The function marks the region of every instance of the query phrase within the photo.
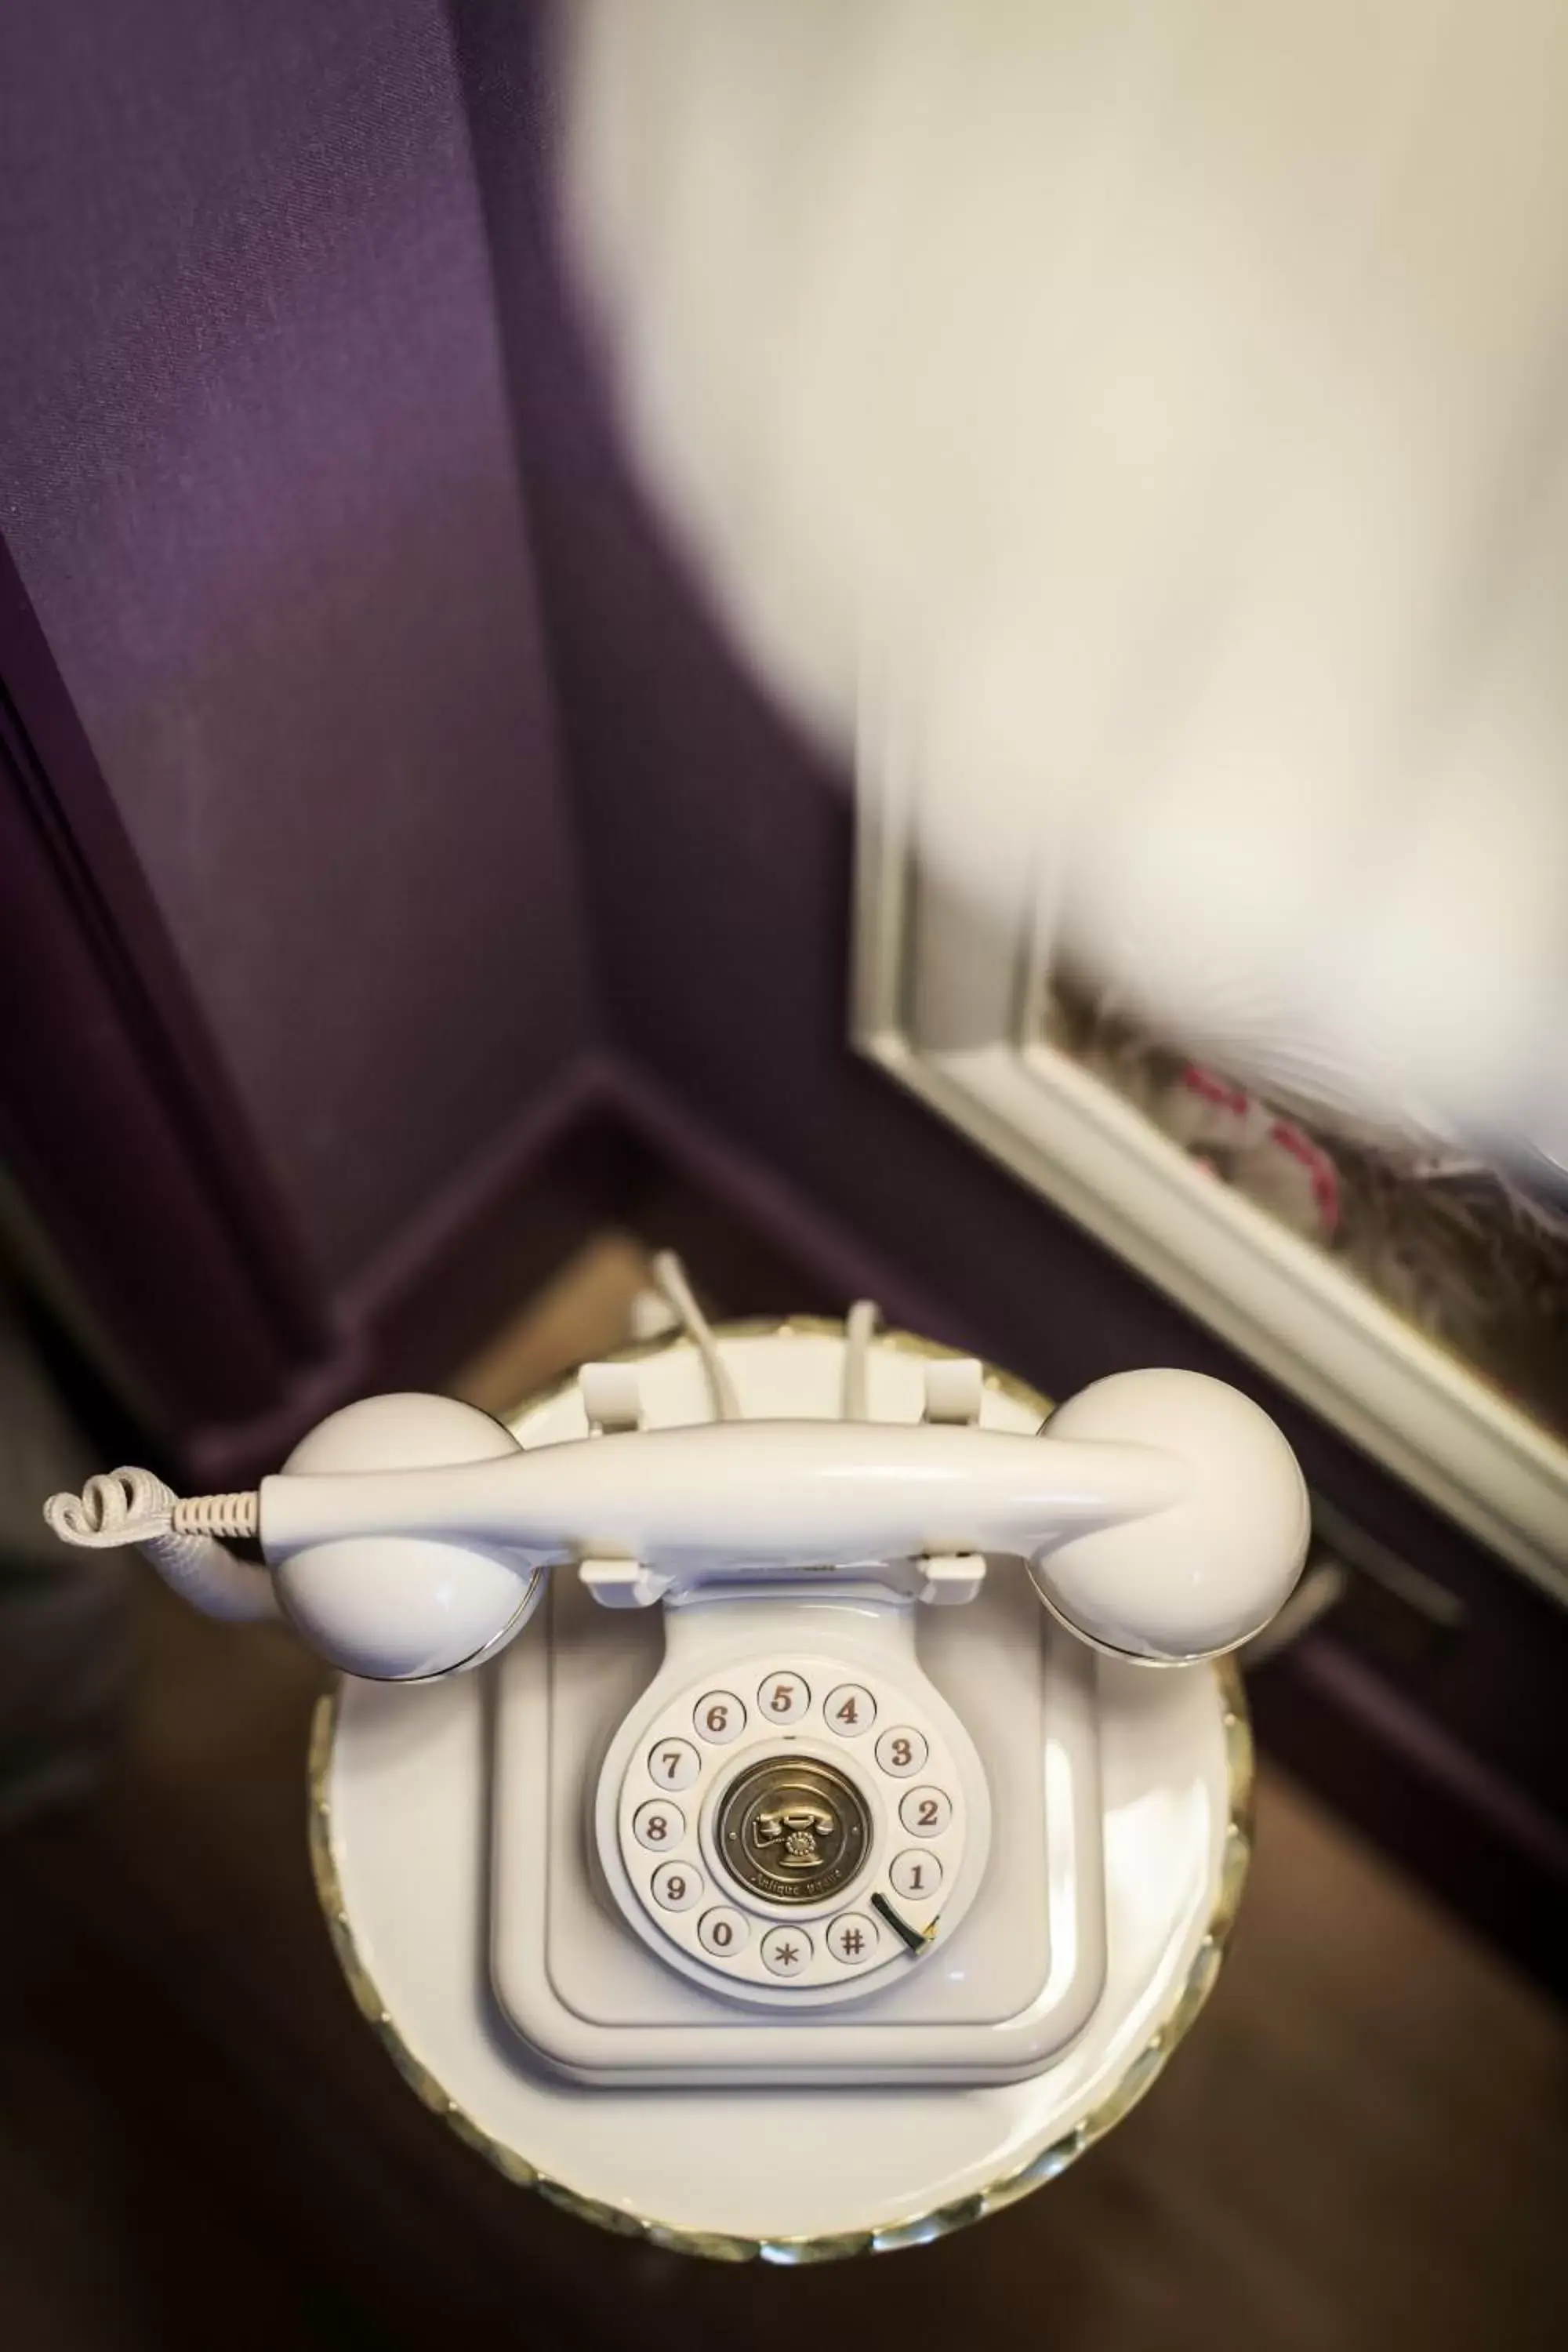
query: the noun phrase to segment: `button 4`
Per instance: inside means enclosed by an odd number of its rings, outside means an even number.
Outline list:
[[[852,1738],[860,1737],[873,1727],[877,1712],[876,1701],[868,1690],[852,1684],[838,1686],[830,1692],[824,1705],[824,1717],[829,1728],[843,1738]]]

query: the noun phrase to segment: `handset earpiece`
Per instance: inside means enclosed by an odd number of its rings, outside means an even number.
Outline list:
[[[1064,1403],[1048,1421],[1042,1443],[1135,1444],[1159,1450],[1175,1468],[1174,1492],[1161,1507],[1084,1530],[1067,1528],[1047,1538],[1028,1559],[1029,1575],[1045,1604],[1067,1627],[1099,1647],[1149,1663],[1183,1663],[1223,1654],[1260,1631],[1288,1598],[1305,1559],[1310,1533],[1309,1502],[1303,1476],[1287,1440],[1262,1409],[1239,1391],[1205,1375],[1173,1370],[1142,1370],[1105,1377]]]
[[[525,1624],[542,1593],[543,1570],[456,1538],[380,1534],[340,1537],[303,1547],[276,1563],[273,1579],[285,1614],[331,1664],[363,1678],[399,1681],[426,1679],[476,1664]],[[332,1413],[295,1447],[284,1469],[305,1475],[434,1467],[494,1459],[521,1451],[507,1427],[473,1406],[437,1394],[394,1393],[360,1400]]]

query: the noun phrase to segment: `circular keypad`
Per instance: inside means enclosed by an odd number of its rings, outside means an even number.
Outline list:
[[[858,1992],[921,1957],[960,1883],[965,1836],[964,1787],[950,1715],[919,1676],[829,1658],[763,1654],[668,1694],[641,1722],[616,1797],[617,1845],[643,1927],[673,1943],[705,1978],[772,2000],[795,1988],[819,2000]]]

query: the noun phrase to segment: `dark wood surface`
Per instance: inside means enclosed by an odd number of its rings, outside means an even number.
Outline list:
[[[120,1745],[91,1803],[16,1834],[3,1852],[5,1933],[0,1938],[0,2340],[30,2352],[163,2352],[169,2347],[682,2347],[682,2352],[800,2352],[806,2346],[1045,2344],[1065,2352],[1234,2346],[1253,2352],[1353,2352],[1399,2342],[1434,2352],[1524,2352],[1562,2343],[1568,2312],[1568,2031],[1562,2014],[1276,1769],[1261,1774],[1258,1856],[1234,1950],[1209,2010],[1142,2106],[1069,2174],[999,2218],[926,2250],[798,2273],[712,2266],[609,2238],[505,2184],[406,2091],[348,2000],[314,1905],[304,1840],[306,1732],[321,1672],[285,1634],[203,1622],[143,1579],[135,1589],[141,1666]],[[538,1379],[612,1336],[637,1258],[613,1241],[469,1371],[470,1391]]]

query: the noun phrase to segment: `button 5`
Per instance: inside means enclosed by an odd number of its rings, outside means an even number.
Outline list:
[[[789,1725],[802,1718],[809,1709],[811,1696],[809,1688],[801,1676],[789,1673],[781,1673],[766,1678],[758,1687],[755,1698],[760,1718],[766,1724]]]

